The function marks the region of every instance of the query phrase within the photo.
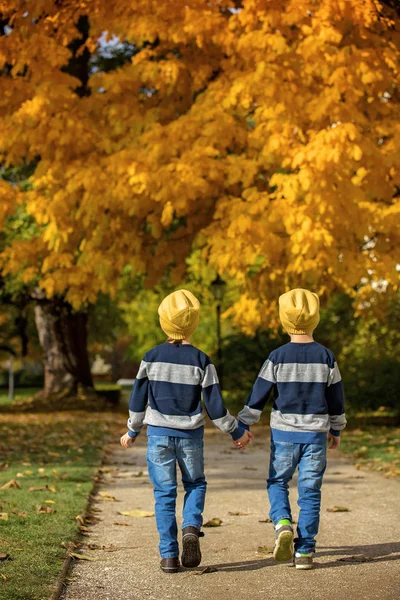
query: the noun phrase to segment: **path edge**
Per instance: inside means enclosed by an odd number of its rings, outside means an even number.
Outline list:
[[[63,594],[66,590],[67,586],[66,580],[67,576],[70,572],[73,565],[73,557],[69,555],[70,550],[67,549],[63,561],[61,570],[57,576],[55,583],[55,589],[49,597],[49,600],[61,600]],[[87,503],[82,517],[85,519],[91,514],[91,509],[95,502],[95,497],[99,488],[103,484],[101,473],[102,468],[106,462],[106,459],[109,453],[111,442],[105,446],[105,448],[100,463],[95,473],[92,478],[93,482],[92,488],[88,495]],[[78,528],[76,534],[72,541],[73,545],[79,543],[83,537]]]

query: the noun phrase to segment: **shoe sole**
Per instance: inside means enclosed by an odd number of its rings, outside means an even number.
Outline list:
[[[201,555],[199,539],[196,534],[186,534],[183,538],[183,547],[181,559],[182,565],[187,568],[192,568],[200,565],[202,556]]]
[[[309,570],[313,569],[313,565],[312,564],[310,565],[295,565],[296,569],[301,570]]]
[[[176,573],[179,571],[179,568],[168,568],[160,567],[163,572],[167,574],[171,574]]]
[[[281,533],[278,537],[276,544],[273,555],[274,559],[278,562],[286,562],[292,560],[294,552],[293,541],[293,533],[286,531]]]

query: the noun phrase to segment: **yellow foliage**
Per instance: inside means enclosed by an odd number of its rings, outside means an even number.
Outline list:
[[[400,240],[399,210],[400,166],[399,84],[400,35],[393,25],[396,13],[376,0],[247,0],[240,11],[231,11],[227,2],[144,0],[131,3],[120,0],[58,3],[46,0],[29,4],[15,0],[1,4],[2,20],[8,20],[13,34],[0,36],[0,69],[7,68],[8,77],[0,76],[0,159],[10,165],[39,159],[30,191],[20,193],[0,180],[0,221],[12,213],[21,196],[41,232],[34,241],[16,240],[1,253],[2,271],[29,281],[37,280],[48,296],[62,294],[76,307],[94,300],[99,292],[115,294],[124,266],[146,275],[149,286],[169,271],[177,281],[194,240],[202,245],[204,258],[219,271],[235,279],[244,296],[231,310],[236,323],[251,333],[256,327],[274,323],[276,296],[293,286],[309,286],[327,296],[338,288],[363,299],[383,279],[387,293],[397,288]],[[134,45],[136,53],[117,69],[91,72],[84,95],[75,92],[82,83],[76,71],[64,68],[71,58],[71,42],[80,37],[75,25],[80,17],[87,17],[91,28],[76,57],[98,53],[103,32]]]

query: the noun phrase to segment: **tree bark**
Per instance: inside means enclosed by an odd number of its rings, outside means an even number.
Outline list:
[[[93,388],[93,382],[91,374],[87,346],[87,313],[73,311],[71,306],[63,302],[44,300],[38,302],[35,308],[35,320],[44,356],[44,369],[45,381],[44,388],[40,395],[45,398],[55,395],[68,396],[77,394],[81,386],[85,389]]]

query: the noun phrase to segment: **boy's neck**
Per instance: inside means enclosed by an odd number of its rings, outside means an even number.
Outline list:
[[[191,346],[191,342],[190,338],[184,338],[186,339],[179,340],[179,344],[190,344]],[[175,343],[173,342],[175,341],[171,339],[167,339],[167,342],[171,344]]]
[[[293,343],[309,343],[314,342],[313,334],[306,334],[302,335],[294,334],[289,334],[290,336],[290,341]]]

